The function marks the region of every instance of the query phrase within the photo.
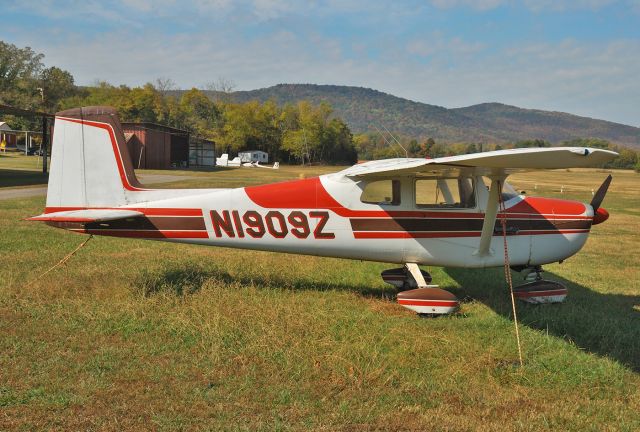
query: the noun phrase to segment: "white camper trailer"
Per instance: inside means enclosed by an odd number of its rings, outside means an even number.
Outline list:
[[[268,163],[268,153],[262,151],[256,150],[249,151],[245,151],[238,154],[242,163]]]

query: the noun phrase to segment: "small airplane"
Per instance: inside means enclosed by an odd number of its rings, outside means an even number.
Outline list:
[[[241,166],[241,162],[240,157],[236,156],[236,157],[230,160],[229,157],[228,153],[223,153],[220,158],[216,158],[216,165],[218,166],[239,167]]]
[[[260,168],[267,169],[279,169],[279,162],[275,162],[272,166],[265,165],[261,165],[258,161],[252,162],[241,162],[240,156],[237,156],[233,159],[229,160],[229,156],[227,153],[223,153],[220,158],[216,158],[216,166],[235,167]]]
[[[585,243],[592,227],[608,219],[608,213],[601,205],[612,177],[606,179],[589,204],[574,201],[527,196],[518,193],[504,180],[512,173],[527,170],[598,166],[616,157],[617,153],[608,150],[577,147],[513,149],[431,159],[403,158],[366,162],[332,174],[279,183],[228,189],[146,189],[137,181],[116,111],[109,107],[85,107],[63,111],[56,115],[46,207],[43,214],[29,219],[79,233],[175,242],[395,263],[403,267],[382,271],[383,280],[399,288],[398,303],[420,314],[452,314],[460,305],[454,294],[430,284],[433,278],[418,265],[479,268],[508,266],[524,273],[529,282],[515,289],[516,297],[536,304],[563,301],[568,291],[559,283],[541,279],[542,265],[564,260],[578,252]]]
[[[265,165],[261,165],[258,161],[255,162],[248,162],[242,163],[243,168],[244,167],[252,168],[273,169],[279,169],[279,162],[275,162],[272,166]]]

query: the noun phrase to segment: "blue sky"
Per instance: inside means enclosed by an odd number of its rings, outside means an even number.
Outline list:
[[[500,102],[523,107],[562,111],[640,126],[640,0],[444,0],[400,1],[321,0],[305,2],[285,0],[123,0],[113,1],[79,0],[3,1],[0,39],[44,53],[45,63],[70,70],[80,85],[105,80],[115,84],[139,85],[163,76],[174,80],[180,88],[201,87],[221,77],[234,81],[237,89],[246,90],[282,83],[342,84],[369,87],[414,100],[453,108],[485,102]]]

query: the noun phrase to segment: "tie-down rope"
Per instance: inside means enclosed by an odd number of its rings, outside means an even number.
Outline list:
[[[507,234],[507,217],[505,205],[502,196],[502,181],[498,182],[499,190],[499,201],[500,219],[502,227],[503,240],[504,244],[504,272],[506,281],[509,287],[514,321],[520,367],[523,368],[523,360],[520,336],[516,309],[516,305],[509,260]]]
[[[78,247],[68,254],[57,263],[53,266],[37,277],[29,282],[26,286],[29,286],[40,279],[53,270],[67,262],[70,258],[90,241],[94,237],[91,234],[87,239],[82,242]]]

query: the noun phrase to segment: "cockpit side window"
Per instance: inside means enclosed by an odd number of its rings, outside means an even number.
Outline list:
[[[457,177],[455,178],[433,178],[417,179],[415,183],[415,202],[417,207],[434,208],[472,208],[476,207],[474,181],[471,177]]]
[[[401,182],[398,180],[387,179],[385,180],[380,180],[368,182],[365,186],[361,196],[361,202],[369,204],[384,205],[391,205],[396,206],[401,204]]]

